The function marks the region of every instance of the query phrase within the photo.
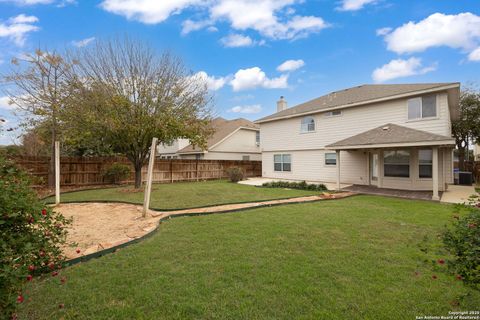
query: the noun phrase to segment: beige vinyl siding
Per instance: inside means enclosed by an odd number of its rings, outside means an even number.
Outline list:
[[[251,153],[231,152],[208,152],[206,153],[201,155],[200,159],[207,160],[243,160],[243,156],[248,156],[250,157],[250,161],[261,161],[262,157],[260,153]],[[185,154],[180,156],[181,159],[196,159],[196,158],[195,154]]]
[[[169,145],[159,144],[157,148],[157,153],[161,155],[164,154],[176,154],[177,151],[189,145],[190,144],[188,139],[177,139],[173,141],[172,145]]]
[[[240,129],[235,132],[217,145],[210,149],[209,151],[222,152],[243,152],[256,153],[260,154],[260,147],[256,145],[256,130]]]
[[[303,151],[262,152],[262,173],[263,177],[270,178],[313,181],[324,182],[336,182],[336,166],[332,165],[325,165],[325,153],[329,153],[334,151],[322,150],[307,150]],[[367,184],[367,157],[365,153],[360,151],[350,151],[348,152],[341,152],[341,177],[342,183]],[[274,154],[291,154],[291,172],[284,172],[274,171]]]
[[[324,146],[383,125],[390,123],[451,137],[451,129],[447,97],[446,93],[437,94],[437,119],[408,120],[407,113],[407,99],[401,99],[352,108],[343,109],[341,116],[328,117],[323,113],[311,115],[315,120],[315,132],[301,133],[301,117],[275,121],[265,123],[261,123],[261,140],[262,150],[266,152],[286,150],[321,150]]]

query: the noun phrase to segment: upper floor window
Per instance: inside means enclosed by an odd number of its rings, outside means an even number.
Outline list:
[[[413,98],[408,100],[408,120],[437,117],[436,96],[434,95],[428,96]]]
[[[315,131],[315,121],[313,117],[307,116],[302,119],[301,126],[301,132],[311,132]]]
[[[256,145],[259,146],[260,144],[260,131],[256,131],[256,138],[255,136],[256,141]]]
[[[342,111],[340,110],[337,110],[333,111],[327,112],[326,111],[325,116],[330,117],[334,116],[338,116],[342,115]]]

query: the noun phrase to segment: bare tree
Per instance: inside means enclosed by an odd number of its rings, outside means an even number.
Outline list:
[[[192,143],[203,147],[212,131],[210,123],[211,117],[211,98],[204,80],[189,73],[180,58],[168,53],[158,56],[148,45],[125,38],[95,43],[93,47],[76,52],[76,58],[79,62],[78,75],[78,91],[70,109],[71,128],[77,128],[75,136],[87,135],[93,139],[101,138],[103,143],[109,143],[115,152],[123,153],[132,163],[135,169],[135,187],[139,188],[142,182],[141,169],[147,160],[152,138],[157,137],[161,143],[168,143],[177,138],[188,138]]]
[[[31,125],[40,121],[49,123],[51,142],[51,158],[49,170],[48,182],[49,186],[54,187],[54,166],[55,150],[54,143],[59,132],[60,115],[66,105],[71,94],[70,87],[72,76],[72,64],[66,61],[61,55],[54,52],[43,51],[38,49],[32,54],[26,54],[20,59],[13,59],[11,72],[2,78],[7,85],[5,90],[12,104],[16,106],[25,113],[25,125]]]

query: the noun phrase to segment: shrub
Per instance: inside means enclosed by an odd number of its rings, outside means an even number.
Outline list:
[[[65,227],[71,222],[55,212],[38,199],[30,186],[30,181],[27,174],[15,167],[11,162],[0,157],[0,209],[0,318],[5,319],[14,317],[16,305],[23,302],[26,298],[22,290],[27,281],[32,281],[33,276],[46,271],[55,272],[51,275],[59,274],[57,270],[63,265],[64,258],[60,247],[65,244],[66,232]]]
[[[131,171],[129,166],[124,164],[118,163],[113,163],[109,168],[105,170],[103,176],[109,183],[118,184],[119,184],[122,179],[123,181],[126,177],[127,178]]]
[[[261,186],[271,188],[281,188],[298,189],[302,190],[321,191],[328,191],[328,190],[324,184],[310,184],[306,183],[306,181],[299,182],[277,181],[272,181],[274,182],[269,182],[265,183]]]
[[[443,234],[443,242],[447,251],[453,255],[453,259],[448,263],[451,270],[456,273],[458,279],[462,279],[464,283],[480,291],[480,210],[476,207],[469,206],[467,215],[460,217],[456,214],[452,227],[446,230]]]
[[[245,173],[243,169],[239,167],[233,167],[226,170],[230,181],[232,182],[236,182],[241,181],[245,179]]]

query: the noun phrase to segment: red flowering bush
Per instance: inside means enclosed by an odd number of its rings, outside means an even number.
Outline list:
[[[61,249],[66,239],[66,226],[71,222],[55,212],[38,199],[36,195],[30,187],[30,181],[27,175],[8,160],[0,157],[0,289],[0,319],[9,319],[13,317],[17,305],[24,302],[26,297],[22,289],[28,281],[32,281],[35,275],[61,268],[64,260]]]
[[[446,249],[454,258],[448,263],[453,272],[457,275],[457,279],[465,281],[464,283],[480,290],[480,210],[476,206],[467,206],[468,212],[464,217],[454,217],[452,227],[446,230],[443,235],[443,242]]]

